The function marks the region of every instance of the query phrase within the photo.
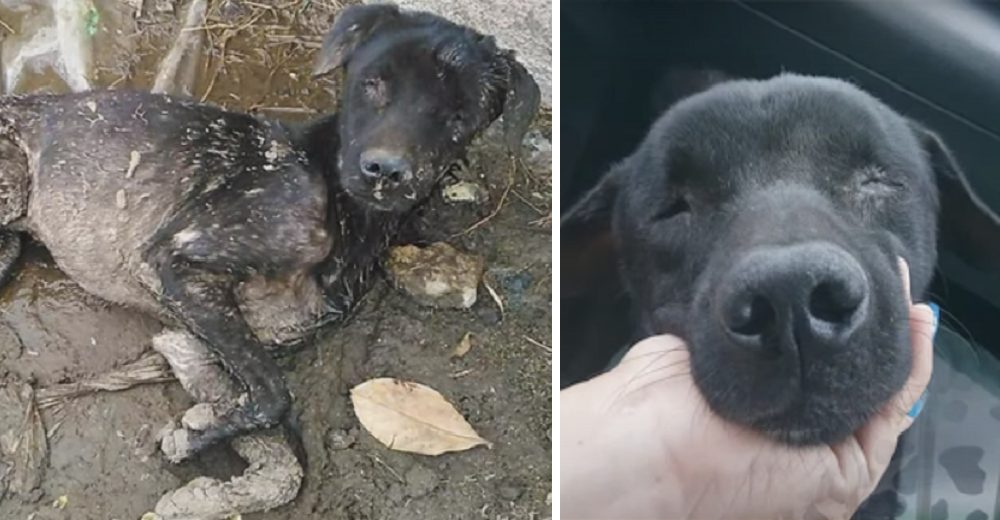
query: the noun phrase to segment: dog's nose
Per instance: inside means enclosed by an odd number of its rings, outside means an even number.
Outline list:
[[[737,261],[720,288],[720,316],[728,335],[736,344],[759,350],[763,355],[778,356],[785,348],[845,347],[853,331],[864,321],[869,290],[867,276],[858,261],[844,249],[826,242],[811,242],[795,245],[754,249]]]
[[[412,175],[411,167],[408,161],[401,154],[379,149],[374,149],[363,152],[360,159],[360,165],[362,173],[367,177],[373,180],[387,180],[393,182],[398,182],[409,179]]]

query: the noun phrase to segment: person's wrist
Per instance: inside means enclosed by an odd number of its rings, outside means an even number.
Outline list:
[[[679,482],[664,458],[658,424],[657,403],[628,394],[628,384],[633,374],[616,368],[607,373],[563,391],[560,397],[563,416],[561,438],[561,495],[574,497],[573,503],[562,503],[562,512],[565,518],[626,518],[630,519],[679,518],[680,504]]]

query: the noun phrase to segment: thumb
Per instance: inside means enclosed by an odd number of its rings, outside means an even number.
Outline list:
[[[877,479],[886,468],[895,449],[899,436],[912,424],[923,405],[926,390],[931,378],[933,359],[933,339],[937,326],[937,313],[927,304],[910,304],[909,309],[909,320],[912,355],[912,366],[910,375],[901,389],[877,415],[858,431],[857,438],[868,462],[870,473]],[[904,263],[902,263],[904,283],[908,282]]]

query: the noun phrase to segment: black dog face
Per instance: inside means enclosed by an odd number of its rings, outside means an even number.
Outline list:
[[[563,221],[563,258],[574,258],[574,243],[585,244],[591,256],[602,254],[593,244],[604,240],[617,260],[619,275],[634,305],[644,334],[674,333],[689,342],[695,382],[715,412],[786,443],[803,444],[838,441],[852,432],[899,390],[910,370],[909,326],[896,258],[903,257],[910,265],[912,294],[919,297],[928,287],[936,260],[938,187],[946,204],[967,204],[995,232],[997,219],[969,194],[945,147],[934,136],[851,85],[837,80],[785,75],[767,81],[728,81],[680,102],[659,119],[636,152],[618,165]]]
[[[351,6],[340,13],[324,44],[314,72],[320,76],[344,65],[346,72],[341,102],[340,129],[342,147],[338,158],[342,185],[354,198],[378,210],[403,212],[427,196],[445,169],[476,136],[503,113],[508,144],[515,151],[539,105],[539,87],[509,51],[498,50],[493,39],[430,14],[402,12],[390,5]]]

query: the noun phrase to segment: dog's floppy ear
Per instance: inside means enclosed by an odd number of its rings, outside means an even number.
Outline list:
[[[940,202],[939,225],[939,242],[942,250],[951,252],[969,266],[985,272],[994,272],[1000,270],[1000,216],[976,195],[951,152],[936,134],[919,124],[911,121],[910,125],[926,155],[932,167],[939,193]]]
[[[524,66],[517,61],[513,51],[503,51],[502,59],[506,61],[508,70],[505,101],[502,108],[504,137],[508,150],[515,155],[519,155],[523,139],[539,108],[541,95],[539,86]]]
[[[594,188],[568,210],[560,223],[561,279],[561,297],[574,297],[598,288],[609,289],[617,285],[616,247],[612,232],[612,216],[620,185],[628,165],[627,160],[613,167]]]
[[[377,29],[388,23],[399,19],[402,14],[397,6],[385,4],[374,4],[372,5],[353,5],[345,8],[337,16],[332,27],[325,37],[315,62],[313,72],[314,77],[326,75],[345,65],[356,48],[372,36]]]

